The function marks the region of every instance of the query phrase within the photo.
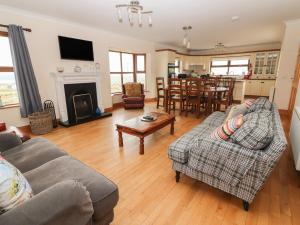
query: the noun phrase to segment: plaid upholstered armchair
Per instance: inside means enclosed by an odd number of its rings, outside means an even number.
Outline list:
[[[139,83],[126,83],[122,85],[123,92],[123,96],[122,96],[125,110],[126,109],[140,108],[144,108],[144,100],[145,98],[143,84]]]

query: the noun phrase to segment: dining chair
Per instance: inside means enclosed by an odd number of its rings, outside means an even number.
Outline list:
[[[187,80],[186,78],[185,88],[186,94],[186,98],[185,105],[186,103],[185,112],[185,116],[188,116],[189,111],[191,111],[195,110],[197,115],[197,118],[199,118],[201,110],[201,106],[205,103],[204,100],[203,96],[204,86],[202,82],[201,84],[201,79],[197,78],[188,78]]]
[[[157,96],[157,108],[159,108],[159,106],[160,106],[164,107],[165,105],[165,88],[164,77],[157,77],[156,80]],[[164,104],[160,105],[160,99],[162,99],[163,103]]]
[[[233,93],[235,81],[235,78],[221,78],[220,81],[219,86],[217,87],[226,88],[226,90],[218,92],[218,93],[216,92],[213,99],[214,109],[219,111],[220,109],[223,104],[226,110],[233,102]]]
[[[171,105],[173,109],[175,112],[176,104],[177,103],[181,104],[180,105],[180,115],[184,110],[185,104],[185,100],[186,98],[184,92],[185,92],[183,84],[185,81],[184,79],[176,78],[169,78],[168,81],[168,93],[169,91],[168,98],[168,113],[170,114],[171,109]]]

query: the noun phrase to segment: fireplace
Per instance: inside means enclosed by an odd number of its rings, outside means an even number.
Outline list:
[[[76,124],[81,122],[87,119],[90,119],[97,116],[96,111],[98,107],[97,100],[97,96],[96,83],[78,83],[74,84],[64,84],[65,94],[66,103],[67,107],[68,119],[69,124]]]
[[[102,98],[101,93],[100,78],[100,74],[97,72],[81,72],[79,73],[53,73],[55,81],[56,92],[60,122],[61,125],[68,127],[74,125],[109,116],[113,115],[110,113],[103,112]],[[101,111],[101,115],[96,111],[98,107]]]

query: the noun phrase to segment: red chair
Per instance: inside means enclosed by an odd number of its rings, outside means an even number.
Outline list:
[[[129,109],[144,108],[144,98],[145,100],[144,89],[143,84],[139,83],[126,83],[122,85],[123,95],[122,97],[125,109]]]

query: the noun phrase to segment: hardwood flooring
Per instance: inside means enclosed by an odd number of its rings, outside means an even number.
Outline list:
[[[241,200],[205,184],[183,175],[179,183],[175,183],[175,173],[171,167],[171,162],[167,156],[168,145],[202,121],[204,117],[196,119],[195,115],[183,116],[176,116],[175,134],[171,137],[168,126],[145,138],[145,155],[139,155],[139,138],[124,134],[124,147],[119,149],[117,132],[114,124],[141,114],[143,110],[129,110],[119,109],[114,111],[112,117],[68,128],[59,128],[51,133],[43,136],[54,142],[71,155],[100,172],[115,182],[119,187],[120,199],[115,211],[114,225],[124,224],[133,225],[167,224],[204,225],[227,225],[231,224],[238,225],[300,225],[300,177],[295,170],[290,148],[285,152],[278,165],[251,205],[249,213],[243,210]],[[149,103],[145,106],[145,111],[156,111],[155,104]],[[288,122],[287,118],[281,118],[287,132]]]

